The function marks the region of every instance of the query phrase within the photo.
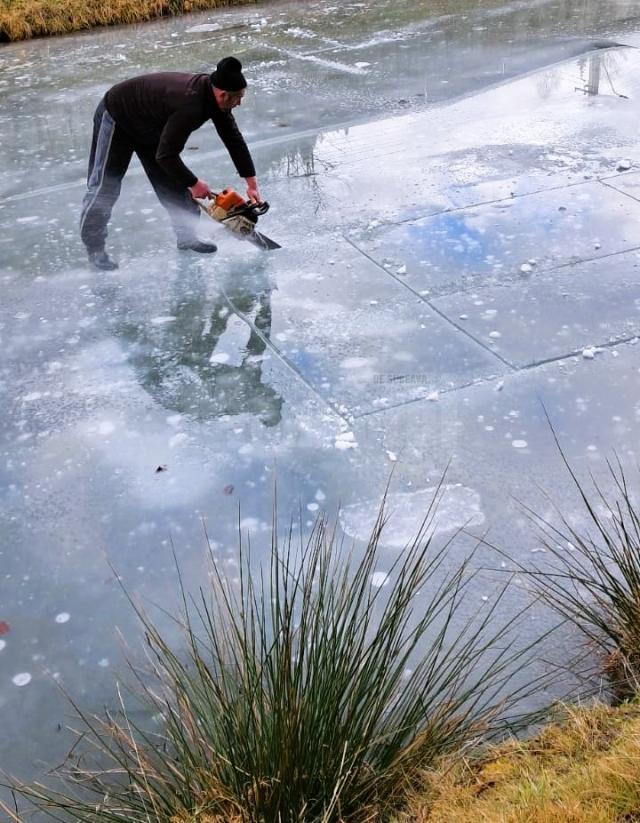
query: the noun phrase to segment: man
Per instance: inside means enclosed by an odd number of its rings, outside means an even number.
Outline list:
[[[138,156],[157,196],[168,212],[177,238],[177,249],[208,253],[217,251],[213,243],[199,241],[195,232],[200,209],[193,198],[209,198],[212,193],[207,183],[199,179],[181,160],[180,155],[190,134],[208,120],[212,121],[240,176],[246,179],[248,200],[255,203],[261,202],[254,165],[250,153],[233,117],[232,110],[241,104],[247,84],[242,72],[242,65],[234,56],[220,60],[213,74],[159,73],[140,76],[117,84],[110,89],[96,109],[88,173],[88,189],[83,200],[80,226],[82,240],[86,247],[91,264],[99,270],[114,270],[119,266],[105,251],[108,222],[133,153]]]

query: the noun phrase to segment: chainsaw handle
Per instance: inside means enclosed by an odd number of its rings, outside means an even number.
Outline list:
[[[258,216],[264,215],[269,209],[271,207],[267,201],[263,201],[263,202],[251,205],[251,208],[255,215]]]

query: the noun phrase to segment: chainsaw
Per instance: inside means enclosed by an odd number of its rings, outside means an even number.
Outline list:
[[[257,231],[256,226],[259,217],[265,214],[269,209],[269,205],[266,201],[258,204],[248,202],[232,189],[227,188],[218,194],[214,193],[213,199],[207,202],[200,199],[195,199],[203,212],[216,221],[221,223],[238,238],[247,240],[263,250],[272,250],[281,248],[279,244]]]

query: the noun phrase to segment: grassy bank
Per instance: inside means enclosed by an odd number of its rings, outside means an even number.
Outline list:
[[[100,26],[137,23],[161,17],[227,6],[240,5],[253,0],[106,0],[12,0],[0,0],[0,42],[9,42],[44,36],[65,34]]]
[[[397,821],[430,821],[437,823],[517,823],[522,820],[531,823],[616,823],[640,819],[640,706],[635,703],[615,708],[599,706],[593,708],[569,709],[563,722],[551,725],[534,738],[524,743],[511,742],[490,750],[482,758],[459,760],[428,777],[426,790],[412,801],[406,814]]]

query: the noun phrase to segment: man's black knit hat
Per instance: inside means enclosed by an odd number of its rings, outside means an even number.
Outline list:
[[[238,59],[232,56],[224,58],[218,62],[216,69],[210,76],[211,82],[213,86],[221,90],[229,92],[236,92],[246,88],[247,83],[242,73],[242,65]]]

